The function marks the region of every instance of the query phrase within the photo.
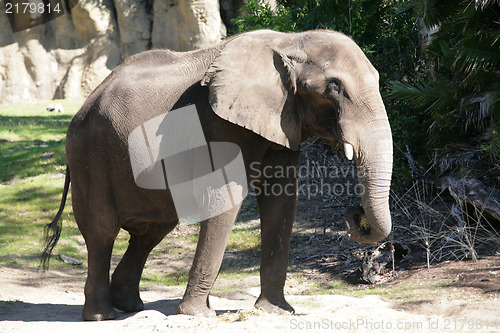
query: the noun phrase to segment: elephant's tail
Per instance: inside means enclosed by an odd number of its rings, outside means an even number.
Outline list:
[[[70,178],[69,165],[66,169],[65,183],[62,197],[59,209],[55,217],[52,222],[48,224],[44,227],[45,247],[42,253],[41,260],[41,264],[44,270],[47,270],[49,266],[49,263],[52,251],[56,245],[60,237],[62,229],[62,225],[61,216],[63,212],[65,205],[70,183]]]

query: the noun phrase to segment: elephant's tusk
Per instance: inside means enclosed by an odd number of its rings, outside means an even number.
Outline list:
[[[345,155],[348,160],[352,160],[354,152],[353,150],[353,146],[352,145],[348,143],[344,143],[344,149]]]

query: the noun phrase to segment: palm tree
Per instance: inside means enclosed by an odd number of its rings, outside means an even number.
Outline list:
[[[440,173],[466,169],[480,159],[488,174],[486,180],[500,186],[500,4],[500,0],[468,0],[459,2],[451,0],[421,0],[417,1],[403,1],[399,11],[414,10],[427,31],[436,31],[427,40],[428,44],[424,46],[425,71],[414,80],[392,82],[392,98],[410,102],[426,111],[431,120],[429,146],[435,151],[434,164]]]

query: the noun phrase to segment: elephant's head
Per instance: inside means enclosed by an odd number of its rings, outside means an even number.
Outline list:
[[[392,169],[392,140],[391,131],[384,105],[379,91],[378,74],[359,47],[349,38],[339,33],[328,31],[314,31],[297,34],[287,34],[270,31],[259,31],[237,36],[225,43],[215,61],[211,65],[202,83],[210,87],[210,102],[214,112],[223,118],[249,129],[271,141],[297,151],[300,143],[309,137],[318,135],[334,146],[342,143],[347,159],[356,158],[359,181],[363,185],[362,202],[363,207],[349,209],[346,215],[349,235],[352,239],[361,243],[373,243],[386,237],[392,228],[388,201]]]

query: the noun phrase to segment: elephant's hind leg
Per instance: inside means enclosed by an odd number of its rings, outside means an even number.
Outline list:
[[[140,225],[140,229],[129,229],[130,236],[129,245],[122,259],[112,275],[111,290],[111,301],[114,307],[125,312],[135,312],[143,310],[144,306],[139,294],[139,283],[146,260],[150,252],[176,225],[178,221],[146,222],[141,221],[137,223]]]
[[[112,319],[116,318],[117,313],[110,301],[109,273],[110,267],[110,261],[114,242],[119,230],[116,215],[112,206],[108,200],[107,193],[100,188],[92,192],[92,186],[89,186],[85,181],[81,181],[72,175],[72,186],[73,206],[76,220],[79,228],[85,240],[88,252],[88,273],[84,291],[85,295],[85,303],[82,314],[84,320],[96,321]]]

